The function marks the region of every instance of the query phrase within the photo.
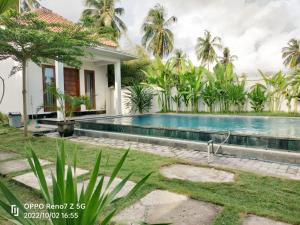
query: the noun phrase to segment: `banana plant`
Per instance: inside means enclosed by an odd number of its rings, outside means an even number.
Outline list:
[[[269,107],[271,111],[276,111],[274,112],[280,111],[282,102],[284,97],[283,93],[286,91],[287,81],[287,77],[280,71],[274,74],[269,74],[265,73],[260,70],[259,71],[259,72],[263,79],[265,83],[268,94],[269,102],[270,106]]]
[[[201,94],[202,89],[205,83],[204,79],[203,78],[205,74],[207,71],[205,68],[200,66],[200,67],[191,66],[189,70],[185,73],[185,77],[187,81],[187,86],[189,98],[191,99],[192,106],[193,112],[197,113],[199,110],[199,101]]]
[[[113,182],[118,175],[128,155],[129,151],[124,154],[116,165],[107,184],[104,184],[104,175],[99,175],[102,156],[102,152],[99,152],[88,183],[85,188],[84,185],[78,193],[78,182],[74,175],[76,172],[76,150],[75,150],[72,170],[70,163],[66,163],[64,142],[61,142],[57,148],[56,168],[52,175],[52,190],[48,187],[43,169],[39,160],[32,148],[29,148],[28,161],[35,175],[38,180],[41,192],[46,205],[55,206],[67,206],[60,210],[55,207],[48,207],[48,213],[51,215],[58,215],[49,218],[51,224],[56,225],[94,225],[96,224],[105,225],[109,224],[117,210],[115,203],[123,199],[127,199],[137,192],[149,177],[151,173],[147,175],[137,183],[129,193],[124,197],[117,198],[117,196],[130,178],[132,173],[128,175],[115,187],[109,192]],[[41,224],[41,221],[30,219],[24,216],[27,212],[20,200],[0,181],[0,188],[7,201],[0,200],[0,205],[6,212],[12,216],[11,221],[16,224],[29,225],[34,225]],[[11,205],[16,205],[19,209],[19,217],[14,217],[11,211]]]
[[[171,105],[171,91],[174,85],[174,73],[173,68],[170,62],[164,63],[163,62],[158,56],[147,69],[146,71],[142,71],[145,73],[147,80],[148,85],[159,88],[159,93],[158,98],[163,112],[167,112],[170,111]]]
[[[266,90],[265,86],[262,85],[258,83],[251,87],[251,90],[249,94],[248,92],[248,96],[250,100],[251,108],[256,112],[261,112],[264,110],[264,106],[267,100]]]

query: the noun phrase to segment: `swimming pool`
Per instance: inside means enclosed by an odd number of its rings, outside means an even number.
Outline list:
[[[233,144],[249,146],[254,146],[266,148],[281,149],[296,151],[300,151],[300,118],[276,117],[262,117],[240,116],[225,116],[203,115],[190,115],[168,114],[148,114],[150,115],[131,116],[127,116],[115,118],[99,118],[91,120],[83,121],[79,123],[81,128],[120,132],[145,135],[159,136],[204,141],[212,139],[217,142],[221,142],[229,131],[232,133],[228,143]]]

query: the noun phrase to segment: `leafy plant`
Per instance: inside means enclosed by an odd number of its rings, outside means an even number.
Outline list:
[[[133,113],[139,112],[141,114],[145,112],[149,112],[152,106],[153,93],[152,88],[147,87],[143,85],[134,85],[132,86],[127,88],[128,92],[125,97],[126,99],[126,106],[130,108]]]
[[[264,108],[264,106],[267,100],[266,90],[265,87],[260,84],[256,84],[251,88],[251,92],[247,94],[250,100],[251,108],[256,112],[262,112]]]
[[[213,112],[213,106],[217,99],[217,91],[216,87],[212,84],[209,83],[205,85],[202,91],[202,93],[201,95],[203,100],[208,107],[209,108],[209,112]]]
[[[238,111],[241,111],[242,106],[244,106],[246,99],[247,94],[245,90],[245,80],[240,81],[242,82],[237,81],[236,83],[232,83],[227,86],[227,91],[228,99],[229,103],[233,106],[234,110],[235,113],[237,107]]]
[[[70,164],[66,165],[64,141],[58,145],[56,164],[56,170],[52,176],[52,181],[53,187],[51,191],[47,185],[44,173],[38,158],[32,148],[29,149],[29,153],[28,160],[33,171],[39,182],[41,192],[46,204],[53,206],[64,205],[64,209],[47,208],[48,213],[52,213],[60,216],[50,217],[51,224],[56,225],[61,225],[65,224],[72,225],[92,225],[97,224],[104,225],[109,224],[116,211],[116,203],[123,199],[129,198],[138,191],[149,177],[150,173],[138,182],[126,197],[117,198],[117,195],[122,189],[130,178],[132,173],[125,177],[112,191],[108,191],[123,165],[129,152],[128,150],[116,165],[106,186],[104,183],[104,175],[99,176],[102,153],[100,152],[97,157],[96,162],[88,183],[86,187],[83,186],[79,195],[78,190],[78,184],[75,176],[76,170],[76,153],[75,151],[73,162],[73,170]],[[0,206],[9,214],[13,217],[12,221],[16,224],[29,225],[35,225],[40,224],[32,219],[24,218],[24,215],[27,211],[15,195],[0,181],[0,189],[6,198],[7,202],[0,200]],[[11,205],[16,205],[19,209],[19,217],[14,217],[11,211]],[[100,178],[98,182],[98,177]]]
[[[65,123],[67,119],[72,116],[76,109],[82,105],[84,105],[88,108],[86,109],[91,109],[91,102],[89,97],[85,96],[71,96],[62,92],[54,87],[48,87],[46,91],[53,95],[57,100],[59,102],[59,106],[56,106],[56,109],[61,112],[63,116],[64,121]]]
[[[174,73],[173,68],[170,62],[164,63],[161,59],[161,58],[157,57],[148,68],[144,72],[146,76],[147,80],[147,83],[152,86],[160,88],[159,89],[159,91],[158,100],[163,112],[167,112],[170,111],[171,105],[171,91],[174,86]]]

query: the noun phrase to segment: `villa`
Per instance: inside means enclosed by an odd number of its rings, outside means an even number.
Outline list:
[[[117,50],[117,44],[112,41],[104,39],[100,41],[102,45],[94,48],[88,49],[92,56],[86,57],[82,59],[83,64],[80,69],[70,67],[59,62],[45,63],[41,67],[29,61],[27,68],[28,75],[27,79],[28,115],[34,115],[38,114],[43,115],[48,115],[55,114],[55,110],[48,106],[52,106],[56,104],[55,100],[51,94],[45,91],[48,86],[53,86],[67,94],[74,96],[78,96],[83,95],[88,96],[91,100],[92,109],[88,110],[83,106],[77,110],[83,113],[87,112],[92,113],[102,113],[108,110],[117,115],[121,113],[121,62],[134,59],[135,57],[125,52]],[[0,107],[0,111],[5,113],[14,112],[22,112],[22,70],[13,76],[9,76],[11,70],[16,63],[11,59],[0,62],[0,74],[5,77],[6,92],[2,103]],[[35,11],[41,20],[51,23],[59,23],[68,24],[72,22],[53,12],[45,8],[35,9]],[[108,65],[114,65],[115,89],[112,95],[112,89],[108,87],[107,68]],[[62,119],[61,115],[58,113],[58,120]]]

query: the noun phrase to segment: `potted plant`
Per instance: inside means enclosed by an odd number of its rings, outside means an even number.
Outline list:
[[[58,124],[58,131],[60,136],[63,137],[68,137],[73,135],[74,133],[74,129],[75,121],[71,119],[71,118],[73,114],[76,110],[78,108],[82,105],[85,105],[87,109],[90,109],[91,107],[90,101],[89,97],[85,96],[71,96],[67,94],[62,93],[61,91],[55,88],[51,87],[50,87],[46,90],[49,92],[54,96],[59,103],[60,106],[56,106],[55,108],[63,115],[63,119],[62,121],[58,121],[57,126]]]

